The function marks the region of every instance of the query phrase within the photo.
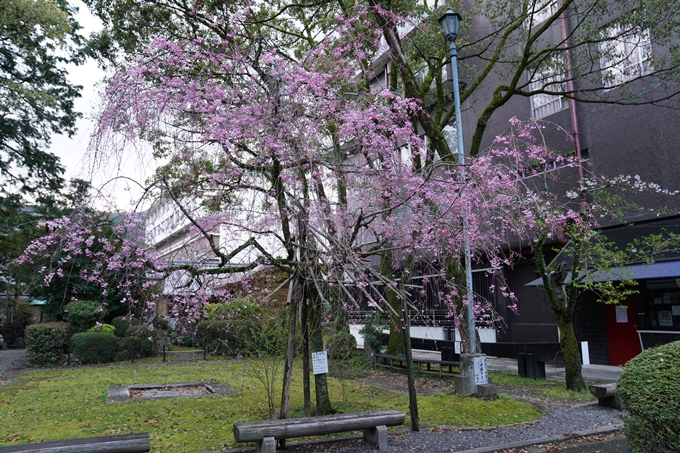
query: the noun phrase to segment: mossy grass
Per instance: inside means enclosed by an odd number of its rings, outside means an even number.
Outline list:
[[[490,371],[489,376],[494,384],[505,387],[511,387],[519,389],[524,389],[541,398],[541,396],[555,400],[559,400],[567,402],[586,402],[595,401],[596,399],[589,391],[575,392],[567,390],[565,382],[542,379],[537,379],[523,378],[516,375],[495,371]]]
[[[195,361],[189,364],[166,363],[78,367],[27,371],[10,384],[0,388],[0,427],[0,445],[150,431],[152,438],[152,451],[167,453],[217,450],[233,446],[232,424],[237,421],[269,419],[264,389],[252,369],[263,364],[256,360]],[[541,415],[533,406],[506,398],[490,401],[474,398],[464,398],[452,393],[419,397],[421,424],[428,425],[488,426],[534,420]],[[113,385],[207,381],[217,380],[238,391],[237,396],[148,400],[122,403],[105,403],[107,387]],[[329,376],[330,397],[339,411],[346,412],[394,408],[408,413],[408,397],[404,395],[358,383],[353,380]],[[302,389],[299,360],[295,366],[290,416],[302,416]],[[276,406],[280,401],[280,387],[276,393]]]

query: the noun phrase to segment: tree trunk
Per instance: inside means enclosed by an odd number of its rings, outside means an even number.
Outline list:
[[[586,388],[582,373],[581,356],[575,334],[571,315],[566,314],[560,315],[555,312],[557,324],[560,332],[560,348],[563,353],[565,362],[565,378],[567,390],[571,391],[580,392]]]
[[[310,371],[310,356],[309,339],[308,316],[309,310],[308,303],[308,299],[305,291],[303,291],[303,300],[301,306],[301,320],[302,342],[303,350],[302,354],[303,366],[303,382],[304,404],[304,411],[306,416],[311,416],[311,394]]]
[[[386,353],[394,355],[402,355],[405,353],[404,346],[404,332],[402,323],[402,319],[398,315],[401,311],[402,307],[395,291],[386,286],[384,296],[388,303],[392,309],[388,309],[389,315],[390,327],[389,340]],[[381,254],[380,261],[380,273],[391,281],[392,277],[393,257],[392,252],[386,251]]]
[[[410,318],[408,314],[408,308],[405,301],[402,301],[401,306],[403,339],[404,341],[403,346],[405,354],[407,366],[407,377],[409,400],[409,405],[412,431],[417,432],[419,431],[419,419],[417,399],[417,395],[413,365],[412,355],[412,351],[410,343]]]
[[[321,300],[315,288],[308,288],[309,318],[309,322],[310,344],[312,352],[319,352],[324,350],[322,322],[323,316],[323,309]],[[326,373],[314,374],[316,401],[316,415],[327,415],[333,413],[328,390],[327,377]]]
[[[295,350],[295,330],[297,317],[298,287],[297,275],[290,279],[288,297],[289,308],[288,321],[288,332],[286,354],[286,359],[284,371],[284,377],[281,404],[279,418],[283,419],[287,418],[289,408],[293,361]],[[285,449],[285,438],[282,443],[281,447]]]

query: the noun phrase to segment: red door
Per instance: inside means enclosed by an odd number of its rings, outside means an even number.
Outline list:
[[[623,365],[629,360],[637,355],[641,352],[639,337],[637,331],[638,318],[634,296],[629,296],[623,304],[628,308],[620,306],[606,305],[607,333],[610,365]]]

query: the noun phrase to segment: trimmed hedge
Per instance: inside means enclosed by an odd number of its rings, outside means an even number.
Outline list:
[[[66,319],[71,325],[75,332],[84,332],[95,326],[97,322],[102,322],[106,314],[106,308],[99,302],[87,300],[77,300],[69,303],[66,307]]]
[[[628,362],[617,382],[617,392],[624,406],[630,413],[624,418],[626,439],[631,453],[668,452],[680,452],[680,377],[680,341],[655,348],[646,350]]]
[[[110,362],[115,359],[118,349],[118,340],[115,335],[109,333],[99,332],[82,332],[74,335],[71,339],[72,350],[74,358],[79,362],[85,364],[99,363],[99,347],[103,348],[103,362]]]
[[[126,316],[120,316],[113,319],[110,324],[115,327],[115,335],[120,338],[125,337],[127,330],[131,327],[136,327],[140,325],[139,319],[135,318],[129,318]]]
[[[253,331],[260,331],[262,328],[262,323],[257,319],[250,319],[236,322],[229,320],[209,320],[199,322],[197,326],[197,337],[206,345],[215,352],[223,354],[244,354],[248,349],[252,349],[252,343],[254,339],[252,335]]]
[[[261,317],[262,313],[262,310],[260,306],[247,300],[241,299],[236,299],[228,302],[220,303],[215,303],[206,305],[205,310],[208,320],[224,320],[231,321],[251,319]]]
[[[115,335],[116,329],[113,325],[107,324],[99,324],[89,329],[88,332],[101,332],[108,333],[114,335]]]
[[[27,352],[26,350],[27,365],[31,366],[55,366],[63,364],[63,356],[67,346],[68,336],[68,323],[49,323],[35,324],[27,326],[25,331]]]
[[[146,326],[131,326],[126,331],[126,337],[119,341],[119,350],[124,357],[127,357],[130,349],[134,346],[136,355],[143,357],[148,357],[160,353],[163,344],[167,335],[166,331],[159,329],[155,329],[150,332]]]

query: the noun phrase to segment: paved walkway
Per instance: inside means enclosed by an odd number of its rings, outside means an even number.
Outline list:
[[[616,382],[622,370],[620,366],[597,365],[584,365],[582,371],[583,377],[587,383],[603,383]],[[489,370],[502,371],[511,374],[518,374],[517,359],[491,357],[487,355],[487,365]],[[546,375],[547,379],[561,381],[565,381],[565,371],[564,367],[546,366]],[[425,358],[436,360],[440,360],[441,353],[433,351],[417,350],[413,350],[414,357]]]

